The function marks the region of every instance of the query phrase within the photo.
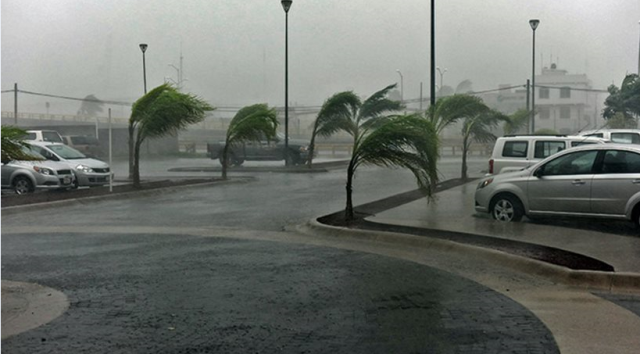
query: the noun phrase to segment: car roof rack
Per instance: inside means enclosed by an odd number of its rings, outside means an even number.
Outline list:
[[[508,134],[510,135],[505,135],[502,137],[530,137],[535,136],[554,137],[567,137],[567,135],[555,134],[514,134],[516,135]]]

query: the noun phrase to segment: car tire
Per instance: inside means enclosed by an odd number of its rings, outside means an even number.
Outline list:
[[[12,185],[14,190],[16,194],[20,194],[33,193],[35,189],[33,183],[28,177],[24,176],[17,176],[13,181]]]
[[[521,220],[524,214],[524,209],[520,200],[516,197],[512,195],[506,194],[502,194],[495,197],[492,203],[491,212],[492,217],[496,220],[503,222],[516,222]]]
[[[70,189],[74,189],[72,190],[78,189],[79,185],[79,183],[77,177],[76,178],[72,183],[72,185]]]

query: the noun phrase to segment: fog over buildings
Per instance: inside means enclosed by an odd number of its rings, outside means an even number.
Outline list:
[[[168,64],[179,67],[181,51],[183,59],[184,90],[199,95],[217,107],[235,107],[260,102],[282,107],[284,99],[284,43],[285,15],[279,0],[222,1],[218,0],[147,1],[137,0],[84,1],[78,0],[3,0],[1,4],[1,71],[2,90],[11,90],[16,82],[22,90],[81,98],[91,94],[103,100],[135,101],[143,92],[141,42],[149,45],[146,55],[147,82],[150,89],[170,79],[177,81],[177,70]],[[619,85],[625,74],[637,71],[640,0],[581,1],[436,0],[436,65],[446,69],[444,84],[455,87],[461,80],[470,79],[475,90],[495,89],[500,84],[524,85],[531,76],[532,32],[528,20],[537,17],[541,22],[536,32],[536,72],[552,62],[571,73],[587,73],[594,88],[603,89],[612,83]],[[294,0],[289,15],[289,98],[293,105],[317,106],[336,91],[352,90],[363,96],[399,80],[398,69],[404,75],[404,99],[418,98],[421,81],[427,97],[429,84],[430,2],[422,0],[389,1],[375,0]],[[80,103],[31,96],[21,99],[21,111],[44,112],[46,101],[51,101],[51,113],[70,113]],[[13,93],[3,93],[2,110],[12,111]]]

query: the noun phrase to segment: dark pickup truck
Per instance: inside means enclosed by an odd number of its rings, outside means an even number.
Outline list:
[[[274,139],[268,140],[265,138],[258,141],[253,141],[232,145],[229,154],[229,163],[233,165],[239,166],[245,161],[277,161],[285,159],[285,152],[284,135],[280,133]],[[288,146],[290,162],[295,165],[306,163],[308,159],[309,141],[289,138]],[[217,144],[211,143],[207,144],[207,154],[212,159],[218,159],[222,165],[223,159],[222,155],[225,142],[221,142]]]

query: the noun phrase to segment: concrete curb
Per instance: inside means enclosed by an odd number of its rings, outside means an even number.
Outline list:
[[[13,215],[21,213],[58,207],[74,205],[80,205],[103,200],[119,200],[137,197],[151,196],[158,195],[162,193],[180,191],[178,190],[196,187],[204,187],[212,185],[246,183],[254,178],[249,177],[231,180],[222,180],[182,185],[146,190],[132,191],[88,197],[77,198],[39,203],[30,204],[1,208],[0,211],[3,215]]]
[[[304,224],[300,225],[296,228],[299,232],[309,235],[320,234],[324,236],[340,238],[346,237],[366,241],[401,245],[419,248],[427,248],[467,256],[471,255],[499,265],[508,267],[525,273],[544,277],[553,281],[567,285],[576,287],[609,291],[640,291],[640,274],[624,272],[619,273],[609,272],[574,270],[529,258],[518,256],[500,251],[441,239],[390,232],[352,229],[332,226],[320,223],[315,218]]]
[[[2,280],[2,339],[33,329],[52,321],[64,313],[69,308],[69,302],[67,296],[63,293],[54,289],[46,287],[33,283],[27,283]]]

